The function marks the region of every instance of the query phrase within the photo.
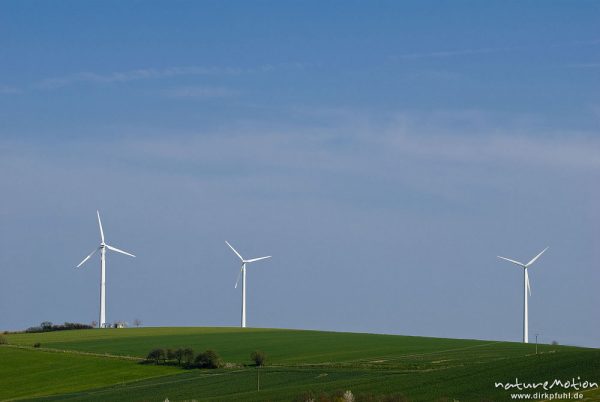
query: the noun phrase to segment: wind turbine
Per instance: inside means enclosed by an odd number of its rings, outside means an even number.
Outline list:
[[[225,242],[239,258],[241,261],[241,268],[236,281],[235,287],[236,289],[241,275],[242,275],[242,299],[241,322],[241,327],[244,328],[246,327],[246,264],[254,262],[265,259],[271,258],[271,256],[260,257],[246,260],[235,250],[233,246],[226,241]]]
[[[80,262],[77,266],[78,269],[100,249],[101,261],[101,273],[100,296],[100,307],[99,328],[103,328],[106,324],[105,315],[105,265],[106,259],[105,255],[107,249],[129,256],[134,257],[136,256],[134,255],[109,245],[105,243],[104,233],[99,213],[97,210],[97,215],[100,232],[101,242],[98,248],[97,248]]]
[[[523,342],[528,344],[528,291],[531,297],[531,291],[529,279],[528,274],[528,268],[550,247],[547,247],[526,264],[504,257],[498,256],[498,258],[505,260],[522,267],[524,270],[524,306],[523,329]]]

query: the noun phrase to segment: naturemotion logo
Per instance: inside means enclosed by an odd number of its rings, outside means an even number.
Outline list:
[[[524,390],[537,389],[550,390],[554,388],[561,388],[565,390],[570,390],[577,391],[598,388],[598,384],[599,383],[585,380],[582,381],[580,377],[574,378],[574,377],[570,380],[566,380],[554,379],[553,381],[533,382],[521,382],[516,377],[514,382],[508,382],[504,383],[500,382],[495,382],[495,387],[504,389],[505,390],[517,390],[521,391]]]

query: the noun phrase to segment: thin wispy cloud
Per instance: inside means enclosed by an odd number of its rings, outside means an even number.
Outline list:
[[[335,200],[351,207],[354,197],[369,201],[374,207],[389,203],[395,196],[385,194],[387,186],[403,189],[419,197],[432,197],[454,203],[466,203],[474,188],[502,192],[509,177],[517,172],[533,181],[541,177],[569,176],[585,182],[600,173],[600,142],[592,133],[555,131],[549,133],[546,126],[514,123],[500,128],[497,123],[499,117],[471,110],[444,111],[432,113],[398,113],[396,117],[366,116],[358,111],[333,109],[329,123],[315,126],[275,125],[259,121],[234,121],[217,129],[180,130],[173,128],[166,132],[161,128],[122,127],[116,130],[126,135],[108,138],[100,136],[64,144],[65,153],[48,157],[43,146],[32,150],[29,144],[16,141],[0,147],[4,168],[7,172],[42,161],[47,165],[60,166],[63,172],[70,172],[73,165],[85,164],[79,158],[86,150],[106,147],[111,153],[95,155],[105,162],[132,175],[158,175],[171,182],[183,182],[192,187],[200,186],[207,192],[215,191],[234,196],[240,191],[254,193],[276,188],[282,197],[296,197],[324,202]],[[446,128],[449,120],[460,121],[460,127]],[[338,183],[353,183],[339,194]],[[102,147],[97,147],[98,138],[102,138]]]
[[[93,83],[100,84],[121,83],[142,80],[156,79],[180,76],[201,75],[236,75],[248,70],[230,67],[209,67],[191,66],[189,67],[173,67],[162,69],[157,69],[153,68],[132,70],[121,72],[114,72],[106,74],[102,74],[91,72],[83,72],[61,77],[48,78],[34,84],[32,88],[39,89],[56,89],[75,84],[82,83]]]
[[[585,40],[560,43],[533,45],[518,45],[512,46],[490,47],[455,49],[410,53],[395,55],[392,58],[403,60],[413,60],[429,58],[444,58],[485,54],[490,54],[506,52],[512,52],[524,50],[533,50],[568,47],[593,46],[600,45],[600,39],[594,39],[592,40]]]
[[[19,87],[0,85],[0,94],[17,94],[32,91],[50,91],[81,84],[91,84],[100,85],[124,83],[147,80],[156,80],[176,77],[193,76],[227,76],[258,73],[267,73],[281,69],[303,69],[308,67],[312,64],[299,62],[287,62],[289,63],[266,64],[254,67],[208,66],[178,66],[162,68],[144,68],[103,73],[87,71],[47,78]]]
[[[504,52],[519,50],[524,47],[514,46],[516,47],[494,47],[486,48],[464,49],[450,50],[415,53],[402,54],[394,56],[395,58],[405,60],[413,60],[427,58],[442,58],[473,55],[480,54]]]
[[[504,133],[500,133],[479,138],[474,138],[470,136],[453,136],[433,135],[428,137],[399,134],[390,137],[390,144],[399,152],[406,155],[425,157],[439,160],[456,161],[472,165],[489,164],[515,163],[540,167],[548,169],[586,169],[595,170],[600,169],[600,142],[589,137],[561,138],[552,138]]]
[[[590,132],[548,132],[546,128],[529,122],[521,123],[522,116],[496,116],[473,110],[424,113],[403,113],[391,118],[360,116],[359,112],[332,110],[330,122],[322,127],[264,127],[260,122],[236,124],[211,134],[190,132],[171,135],[167,140],[158,134],[138,139],[130,138],[124,146],[142,152],[145,156],[166,162],[185,163],[209,163],[220,165],[224,161],[220,153],[215,153],[214,149],[226,149],[231,157],[239,163],[289,171],[320,168],[326,171],[351,172],[361,174],[376,175],[398,164],[398,158],[423,163],[453,164],[459,162],[471,169],[483,166],[524,166],[547,169],[568,169],[574,171],[595,171],[600,169],[600,141]],[[515,120],[499,127],[497,120]],[[454,121],[455,127],[448,127],[450,121]]]

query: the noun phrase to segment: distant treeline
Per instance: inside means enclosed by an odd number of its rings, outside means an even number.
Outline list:
[[[162,364],[171,365],[175,364],[187,368],[217,368],[222,367],[223,363],[218,353],[212,350],[208,350],[197,355],[194,352],[192,348],[169,349],[155,348],[147,356],[145,364],[146,363]]]
[[[223,367],[224,363],[219,355],[216,351],[210,349],[196,355],[192,348],[167,349],[157,348],[150,351],[143,363],[148,364],[154,364],[175,365],[190,369],[191,368],[211,368],[213,369]],[[255,366],[259,367],[264,365],[266,361],[266,354],[260,350],[256,350],[250,354],[250,359],[254,362]]]
[[[87,324],[77,323],[72,323],[66,322],[63,324],[55,325],[51,322],[45,321],[47,322],[43,322],[38,326],[27,328],[24,332],[28,333],[32,333],[47,332],[68,330],[87,329],[93,329],[93,326]]]

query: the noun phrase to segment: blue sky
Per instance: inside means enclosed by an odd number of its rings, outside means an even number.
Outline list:
[[[0,328],[19,329],[45,321],[97,321],[99,261],[94,260],[80,271],[72,268],[99,242],[94,210],[101,209],[108,242],[137,254],[136,260],[109,254],[107,265],[107,320],[141,320],[147,325],[238,325],[241,294],[233,287],[239,267],[223,240],[229,240],[246,257],[273,254],[271,260],[251,266],[248,273],[248,322],[249,326],[306,328],[520,341],[523,272],[496,259],[496,254],[527,261],[548,244],[550,249],[531,270],[530,331],[544,341],[600,347],[599,338],[600,192],[600,4],[593,2],[243,2],[12,2],[0,4],[0,240],[4,246],[0,256]]]

